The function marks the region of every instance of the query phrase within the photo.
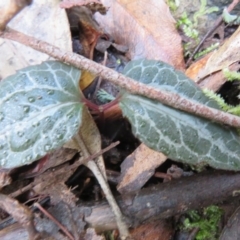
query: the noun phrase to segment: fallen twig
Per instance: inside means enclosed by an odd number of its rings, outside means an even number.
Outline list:
[[[121,142],[118,141],[111,144],[107,147],[103,149],[97,153],[90,156],[86,158],[80,158],[79,161],[77,161],[71,165],[67,166],[64,167],[63,171],[65,172],[70,171],[74,172],[79,165],[87,162],[88,161],[92,160],[100,156],[104,153],[108,151],[116,146]],[[29,190],[35,188],[33,187],[40,183],[41,183],[42,180],[41,175],[37,180],[18,190],[10,194],[8,195],[13,198]],[[62,174],[62,166],[56,166],[58,167],[54,167],[47,170],[48,171],[55,175]]]
[[[27,230],[29,235],[29,239],[38,239],[36,238],[39,234],[35,228],[33,220],[33,216],[32,212],[28,207],[21,204],[16,200],[10,197],[3,194],[0,194],[0,208],[1,208],[7,212],[17,221]]]
[[[0,37],[16,41],[37,50],[47,54],[61,61],[72,65],[80,69],[86,70],[93,74],[98,75],[127,90],[132,93],[142,95],[156,100],[166,105],[209,119],[216,122],[229,125],[235,127],[240,127],[240,117],[235,116],[222,111],[217,110],[187,99],[177,94],[171,93],[154,88],[138,82],[131,79],[113,70],[99,64],[74,53],[64,51],[52,45],[45,42],[11,29],[7,28],[4,32],[0,32]]]
[[[56,224],[57,224],[57,225],[66,235],[67,236],[70,238],[68,239],[75,240],[75,239],[72,235],[68,230],[66,227],[65,227],[55,218],[48,212],[38,203],[34,203],[35,208],[36,207],[44,214]]]

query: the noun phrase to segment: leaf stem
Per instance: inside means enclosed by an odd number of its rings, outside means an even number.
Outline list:
[[[133,80],[113,70],[99,64],[74,53],[64,51],[52,45],[45,42],[19,32],[9,28],[8,28],[3,32],[0,31],[0,37],[18,42],[37,50],[47,54],[52,57],[65,63],[70,64],[80,69],[89,71],[91,73],[102,77],[108,80],[122,88],[127,90],[132,93],[142,95],[156,100],[164,104],[174,108],[178,109],[203,117],[216,122],[229,125],[235,127],[240,128],[240,117],[235,116],[206,106],[193,101],[188,100],[176,94],[160,90],[157,90],[152,87],[146,85]]]

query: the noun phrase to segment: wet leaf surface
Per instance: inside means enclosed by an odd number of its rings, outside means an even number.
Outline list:
[[[78,83],[80,75],[80,71],[73,67],[68,66],[59,62],[52,61],[20,70],[17,74],[10,76],[0,82],[0,151],[1,167],[6,168],[11,168],[31,163],[35,160],[43,156],[48,152],[61,146],[73,136],[77,131],[81,123],[81,117],[82,105],[80,102],[80,93]]]
[[[160,151],[170,158],[174,160],[196,165],[208,164],[215,168],[233,170],[240,170],[240,164],[239,158],[240,150],[240,144],[237,132],[233,129],[224,127],[220,125],[184,112],[171,108],[160,103],[140,96],[125,93],[122,98],[120,104],[124,115],[128,118],[131,123],[133,133],[144,143],[149,147],[155,150]],[[129,63],[126,67],[124,71],[127,76],[144,83],[159,89],[179,94],[184,97],[211,107],[219,109],[218,105],[204,95],[199,87],[182,73],[176,70],[169,65],[160,61],[148,60],[137,60]]]

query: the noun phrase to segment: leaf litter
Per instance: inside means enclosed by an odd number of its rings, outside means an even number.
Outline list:
[[[149,18],[149,13],[151,13],[151,10],[147,9],[145,14],[143,14],[142,14],[141,10],[142,10],[144,3],[146,6],[146,4],[143,0],[143,5],[140,5],[140,9],[137,8],[134,1],[131,5],[123,1],[117,1],[113,7],[118,6],[124,6],[123,8],[125,12],[124,14],[115,11],[113,15],[111,11],[113,11],[113,8],[111,9],[113,3],[109,2],[105,4],[107,7],[111,6],[108,13],[108,14],[112,14],[105,17],[111,22],[107,23],[106,23],[97,16],[98,22],[103,28],[105,33],[105,31],[109,33],[115,40],[118,44],[122,44],[123,46],[125,45],[129,47],[130,45],[129,51],[129,55],[132,59],[135,58],[142,57],[159,59],[170,63],[176,67],[181,68],[183,68],[183,58],[181,52],[181,47],[179,43],[179,39],[176,33],[177,39],[173,38],[175,30],[170,30],[169,34],[164,35],[164,37],[166,36],[175,40],[177,40],[175,42],[176,49],[173,50],[172,53],[167,53],[164,55],[163,53],[168,50],[166,46],[164,46],[167,42],[169,46],[169,42],[165,38],[163,42],[163,46],[159,45],[160,46],[153,45],[156,46],[151,49],[151,44],[143,44],[144,41],[141,39],[147,39],[145,38],[141,38],[142,36],[141,34],[145,35],[144,31],[154,36],[154,33],[151,32],[151,27],[156,25],[152,24],[149,24],[149,26],[145,26],[146,20],[147,19],[143,20],[142,15],[146,14]],[[114,34],[116,34],[112,30],[108,32],[108,31],[105,30],[108,28],[108,24],[112,25],[112,19],[119,16],[118,13],[122,16],[127,16],[129,11],[133,17],[139,21],[141,22],[136,24],[140,26],[140,29],[142,25],[144,29],[142,29],[135,34],[140,38],[138,39],[136,38],[134,39],[131,37],[135,35],[131,35],[125,33],[120,36],[120,33],[122,33],[122,29],[125,29],[121,26],[122,22],[120,21],[116,23],[121,27],[115,27],[117,28],[115,29],[117,33],[116,38]],[[66,186],[64,183],[66,180],[70,175],[71,174],[66,174],[64,177],[64,170],[59,176],[59,178],[55,178],[56,182],[54,183],[53,181],[52,187],[49,187],[49,189],[48,194],[53,197],[54,197],[54,192],[56,193],[55,198],[56,196],[56,201],[59,193],[60,200],[61,193],[67,192],[71,192],[66,188]],[[158,164],[159,159],[158,158],[157,163],[153,161],[153,163],[152,164],[150,160],[148,165],[146,164],[147,169],[149,168],[151,170],[147,170],[149,176],[153,173],[155,167],[161,163]],[[143,53],[141,56],[141,53],[134,48],[131,44],[132,42],[137,45],[138,42],[143,49]],[[144,172],[144,168],[142,169],[139,167],[137,171],[140,174],[136,174],[135,179],[137,180],[139,175]],[[130,176],[135,171],[134,169],[130,171],[127,173],[127,167],[125,172],[124,170],[122,174],[126,173]],[[169,19],[172,17],[165,21],[168,22],[169,26],[174,26],[173,21]],[[159,51],[160,55],[157,54],[152,51],[156,49],[163,49],[163,51]],[[54,190],[54,184],[57,189],[58,185],[61,190],[60,192]],[[165,7],[162,16],[168,15],[168,14]],[[142,187],[143,183],[137,185],[135,189],[138,189]],[[149,7],[151,7],[151,3],[154,7],[153,0],[152,2],[148,3]],[[41,190],[41,187],[39,193],[43,193],[44,191],[43,192],[44,186]],[[126,38],[123,42],[121,39],[121,37]],[[91,139],[95,139],[91,137],[90,136],[89,140],[91,143]],[[73,203],[77,200],[73,198],[72,204]],[[131,24],[126,25],[125,23],[123,26],[130,26]],[[46,179],[50,179],[49,176],[46,176]],[[128,181],[125,183],[128,184],[132,182]],[[71,193],[70,198],[74,196]],[[141,17],[137,17],[139,13]],[[144,183],[147,179],[147,176],[144,181]],[[145,151],[141,153],[144,155]],[[117,9],[122,9],[122,7],[121,7]],[[154,30],[157,27],[153,27]],[[156,36],[156,39],[158,39],[158,36]],[[141,158],[137,158],[138,161]],[[66,202],[68,202],[66,200],[62,199]],[[132,10],[133,12],[135,14],[132,14]],[[101,16],[103,18],[106,16]],[[125,17],[121,19],[126,19]],[[163,22],[161,26],[165,25],[163,24]],[[92,44],[90,40],[90,45]],[[65,164],[64,166],[63,164],[63,170],[64,168]],[[172,57],[172,56],[176,56],[177,57]],[[150,23],[152,23],[151,20]],[[93,143],[94,145],[94,140]]]

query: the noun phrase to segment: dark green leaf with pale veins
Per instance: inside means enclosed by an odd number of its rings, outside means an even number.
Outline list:
[[[81,72],[77,69],[59,62],[50,61],[34,66],[28,67],[19,71],[14,75],[8,77],[0,82],[0,167],[7,168],[11,168],[31,163],[35,160],[43,156],[48,152],[61,146],[73,136],[77,131],[81,123],[81,117],[82,105],[80,102],[80,93],[78,85]]]
[[[126,92],[122,97],[120,104],[124,115],[128,118],[131,123],[134,134],[143,142],[152,149],[162,152],[170,158],[174,160],[192,164],[208,164],[216,168],[232,170],[240,170],[240,140],[235,129],[225,127],[213,122],[167,106],[145,97],[130,94]],[[187,78],[184,74],[165,63],[159,61],[149,60],[137,60],[129,63],[124,70],[125,75],[138,81],[162,90],[179,94],[184,97],[211,107],[219,109],[217,103],[205,96],[197,85],[192,80]]]

